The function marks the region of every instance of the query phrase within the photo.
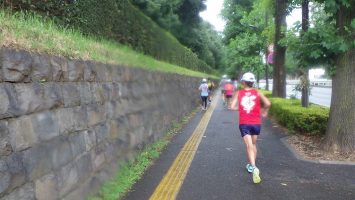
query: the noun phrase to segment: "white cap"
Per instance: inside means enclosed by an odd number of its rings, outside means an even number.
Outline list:
[[[208,81],[204,78],[203,80],[202,78],[202,82],[206,82]]]
[[[255,82],[255,77],[253,73],[248,72],[246,73],[242,76],[241,82],[242,81],[251,82]]]

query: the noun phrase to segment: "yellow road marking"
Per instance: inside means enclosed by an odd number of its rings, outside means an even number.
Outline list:
[[[186,142],[184,146],[163,178],[149,199],[152,200],[174,200],[176,197],[185,178],[189,168],[197,150],[203,135],[204,135],[207,126],[214,110],[219,99],[216,96],[216,100],[212,102],[210,106],[204,115],[194,131],[187,142]]]

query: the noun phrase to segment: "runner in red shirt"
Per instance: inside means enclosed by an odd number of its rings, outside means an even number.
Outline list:
[[[246,148],[247,155],[249,162],[246,167],[249,173],[253,173],[253,183],[260,183],[261,179],[259,174],[260,172],[255,163],[256,163],[257,147],[256,148],[257,137],[260,133],[261,127],[261,116],[266,117],[268,112],[268,110],[271,105],[270,101],[260,92],[252,87],[255,81],[255,75],[249,72],[244,74],[241,80],[244,89],[239,90],[232,100],[231,107],[232,110],[239,110],[239,129],[244,141]]]
[[[224,86],[224,92],[226,103],[227,108],[230,109],[231,98],[233,97],[234,90],[234,86],[231,81],[230,78],[228,81],[227,79],[227,83]]]

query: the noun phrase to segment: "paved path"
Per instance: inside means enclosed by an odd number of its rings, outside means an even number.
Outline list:
[[[247,200],[252,199],[269,200],[281,199],[294,200],[307,199],[338,200],[355,200],[355,165],[320,164],[299,160],[293,154],[284,144],[281,139],[286,136],[277,126],[267,119],[263,120],[262,132],[258,142],[258,153],[257,164],[261,171],[262,183],[253,185],[251,175],[247,173],[245,167],[246,163],[245,148],[237,128],[237,113],[224,109],[219,100],[213,113],[187,173],[185,179],[181,179],[182,185],[177,195],[177,200]],[[152,167],[146,172],[141,181],[137,183],[124,200],[142,200],[149,199],[159,184],[184,145],[193,132],[205,112],[200,112],[174,138],[171,143]]]

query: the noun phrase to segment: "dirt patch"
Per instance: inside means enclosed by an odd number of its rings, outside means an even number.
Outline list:
[[[306,159],[311,160],[319,160],[334,161],[338,161],[355,162],[355,152],[350,153],[346,154],[338,152],[327,152],[322,149],[322,145],[324,140],[324,137],[314,136],[294,135],[290,135],[292,136],[288,137],[287,141],[300,156]]]

